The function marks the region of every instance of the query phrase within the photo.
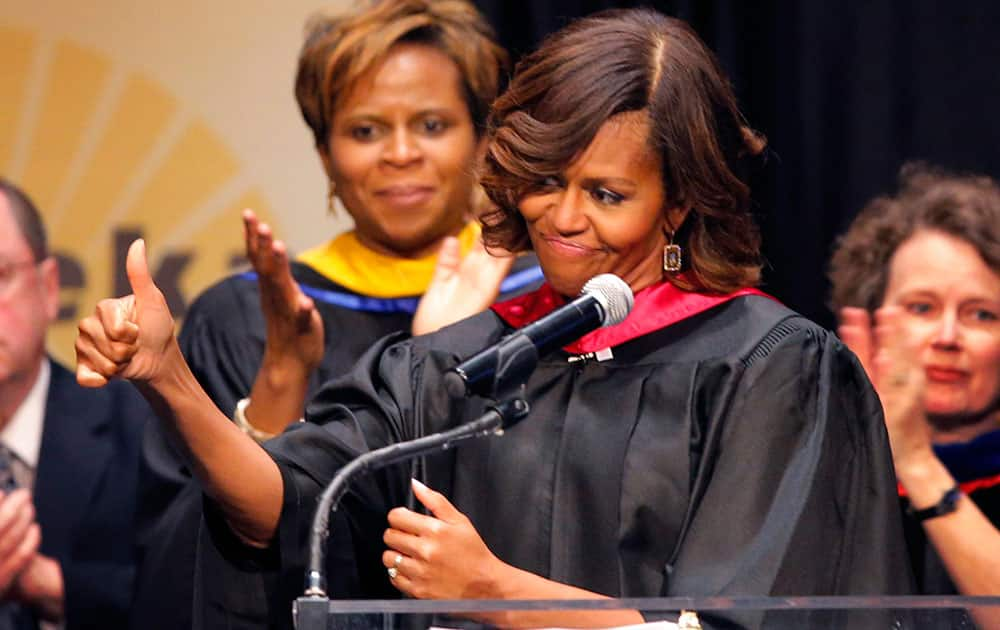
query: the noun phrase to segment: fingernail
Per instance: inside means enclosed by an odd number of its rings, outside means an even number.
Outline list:
[[[416,489],[423,490],[428,490],[429,488],[419,480],[415,478],[411,478],[411,482],[412,486]]]

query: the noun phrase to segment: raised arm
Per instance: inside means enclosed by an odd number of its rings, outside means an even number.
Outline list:
[[[247,543],[259,546],[268,544],[276,529],[283,496],[281,477],[276,464],[263,450],[218,410],[193,376],[181,353],[174,335],[174,323],[162,294],[152,281],[147,266],[144,243],[140,238],[129,247],[126,267],[133,294],[122,298],[101,300],[93,315],[81,321],[76,345],[78,382],[83,386],[101,387],[114,377],[129,379],[137,386],[169,428],[176,433],[197,476],[209,496],[217,502],[234,532]]]
[[[264,354],[247,405],[242,412],[260,437],[280,433],[288,424],[301,418],[308,387],[308,379],[322,360],[324,349],[324,333],[322,320],[312,300],[302,292],[292,276],[285,243],[274,239],[269,225],[260,222],[252,211],[246,210],[243,214],[247,256],[258,276],[261,308],[265,318],[267,339]]]
[[[931,429],[923,409],[925,374],[913,357],[897,326],[898,308],[888,307],[877,311],[875,326],[866,312],[860,309],[844,309],[841,314],[840,334],[844,341],[862,360],[883,404],[897,478],[906,490],[914,510],[936,505],[945,492],[956,485],[956,481],[933,451]],[[1000,590],[1000,533],[969,497],[961,496],[955,512],[923,521],[923,528],[960,592],[965,595],[996,595]],[[980,611],[975,617],[987,628],[1000,623],[1000,615],[986,619]]]

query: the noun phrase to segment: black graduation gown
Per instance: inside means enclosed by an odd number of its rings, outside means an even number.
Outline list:
[[[939,458],[969,497],[996,528],[1000,529],[1000,454],[1000,429],[967,442],[934,446]],[[929,541],[922,524],[907,513],[908,500],[902,497],[900,501],[904,514],[904,531],[919,593],[927,595],[958,595],[957,589],[935,548]],[[974,623],[966,611],[952,611],[949,627],[960,628],[974,627]],[[943,623],[943,617],[939,616],[932,621],[940,628]]]
[[[191,610],[196,543],[202,511],[200,486],[194,481],[181,455],[159,423],[151,423],[144,440],[145,466],[143,477],[147,499],[140,522],[143,557],[129,626],[144,630],[186,628],[192,625]],[[249,395],[263,356],[266,339],[266,328],[256,279],[245,274],[230,277],[209,288],[195,300],[187,314],[178,342],[197,380],[224,414],[231,416],[239,399]],[[396,331],[408,331],[419,297],[379,300],[352,291],[332,281],[303,263],[291,262],[292,276],[314,300],[323,322],[325,346],[322,362],[310,377],[307,399],[325,382],[348,371],[359,357],[377,340]],[[504,300],[539,286],[541,275],[535,256],[521,256],[517,260],[502,287]],[[345,597],[361,595],[359,581],[348,568],[354,566],[349,545],[332,548],[334,557],[341,550],[340,566],[329,592]],[[244,616],[268,619],[267,602],[260,600]],[[332,528],[342,525],[335,519]],[[340,538],[350,535],[345,529]]]
[[[615,348],[613,360],[569,363],[564,353],[542,360],[526,387],[531,415],[500,437],[464,443],[452,451],[396,466],[358,480],[343,501],[342,512],[349,516],[361,582],[374,596],[391,591],[380,557],[387,510],[412,503],[408,481],[412,475],[445,494],[472,520],[488,546],[501,560],[546,577],[612,596],[907,594],[912,586],[901,531],[889,449],[879,402],[855,357],[831,334],[765,297],[741,297]],[[372,348],[349,375],[325,386],[307,408],[307,420],[264,446],[281,468],[285,501],[269,563],[294,587],[301,588],[307,537],[316,497],[339,468],[364,451],[446,429],[479,416],[486,403],[483,399],[449,400],[442,383],[442,371],[511,330],[489,311],[431,335],[397,343],[390,337]],[[234,565],[249,558],[215,520],[214,539]],[[229,592],[230,601],[262,596],[258,593]],[[834,614],[815,620],[823,628],[845,616]],[[761,619],[744,617],[738,621],[754,626]]]
[[[915,576],[918,593],[922,595],[957,595],[958,591],[935,548],[928,538],[922,524],[907,513],[908,501],[904,497],[900,501],[903,513],[904,531],[911,563]],[[914,615],[919,624],[923,619],[925,627],[965,629],[977,627],[968,611],[960,609],[945,611],[920,611]],[[968,492],[968,496],[977,506],[996,528],[1000,529],[1000,482],[977,488]]]

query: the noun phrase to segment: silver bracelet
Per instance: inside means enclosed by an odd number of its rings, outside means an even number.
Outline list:
[[[246,434],[259,443],[266,441],[274,437],[276,435],[258,429],[252,426],[246,417],[245,412],[250,403],[250,398],[243,398],[238,401],[233,416],[234,423]]]

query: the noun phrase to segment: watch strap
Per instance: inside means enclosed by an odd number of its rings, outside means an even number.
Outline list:
[[[910,516],[919,522],[952,513],[957,509],[958,502],[963,493],[957,484],[945,492],[936,504],[923,509],[915,510],[911,506],[906,510]]]

